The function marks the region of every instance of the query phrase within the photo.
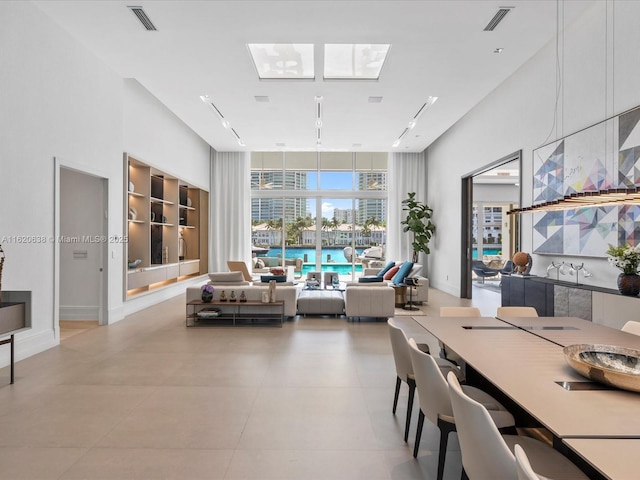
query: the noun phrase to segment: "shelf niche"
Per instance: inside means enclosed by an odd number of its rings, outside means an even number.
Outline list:
[[[128,187],[125,197],[126,215],[127,219],[126,226],[129,241],[127,245],[127,261],[125,265],[125,298],[129,298],[190,277],[207,273],[208,259],[208,192],[193,186],[134,157],[125,153],[124,157],[125,183]],[[129,261],[133,262],[139,259],[140,263],[134,269],[129,268]]]

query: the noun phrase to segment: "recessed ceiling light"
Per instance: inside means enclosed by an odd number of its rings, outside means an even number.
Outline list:
[[[260,79],[314,79],[314,44],[248,44],[249,52]]]
[[[382,96],[369,96],[368,99],[368,103],[381,103],[383,98]]]
[[[360,143],[353,143],[352,146],[354,148],[358,148],[362,147],[362,144]]]
[[[284,143],[276,143],[275,145],[278,147],[284,147],[287,145]]]
[[[502,53],[504,49],[499,47],[500,48],[497,48],[492,52],[498,54]]]
[[[324,79],[361,79],[376,80],[378,79],[390,48],[390,44],[324,44]]]
[[[268,96],[254,96],[255,101],[257,102],[261,102],[266,103],[270,102],[270,100]]]

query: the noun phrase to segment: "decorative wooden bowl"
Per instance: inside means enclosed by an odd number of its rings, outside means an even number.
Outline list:
[[[593,344],[576,344],[567,346],[563,350],[565,358],[570,366],[580,374],[595,381],[629,391],[640,392],[640,351],[633,349],[609,345]]]

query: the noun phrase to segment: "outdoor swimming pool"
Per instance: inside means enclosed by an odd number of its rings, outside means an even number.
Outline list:
[[[344,247],[323,247],[321,254],[322,267],[320,271],[334,271],[341,275],[350,275],[352,270],[352,266],[345,257],[343,251]],[[310,271],[315,271],[316,253],[315,248],[296,248],[292,247],[285,250],[285,258],[302,258],[304,262],[302,270],[303,275]],[[269,257],[282,257],[282,248],[276,247],[271,247],[269,252],[263,255],[258,255],[258,257],[264,256]],[[362,264],[355,264],[355,272],[362,272]],[[359,255],[364,251],[364,248],[356,248],[356,254]]]

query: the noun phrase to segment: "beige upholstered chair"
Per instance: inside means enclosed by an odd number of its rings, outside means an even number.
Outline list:
[[[621,330],[630,333],[637,335],[640,335],[640,322],[636,321],[627,321]]]
[[[514,447],[514,454],[516,462],[516,467],[518,476],[518,480],[540,480],[536,473],[533,470],[526,454],[522,447],[518,443]]]
[[[532,438],[514,435],[501,435],[487,410],[482,404],[471,398],[462,389],[455,375],[448,374],[447,378],[452,406],[462,455],[463,469],[470,479],[518,479],[515,457],[512,452],[516,444],[520,445],[526,453],[536,473],[545,477],[557,479],[561,478],[582,479],[587,478],[572,462],[548,445]]]
[[[396,324],[394,319],[390,318],[387,322],[389,327],[389,332],[396,370],[397,375],[392,413],[395,414],[402,381],[408,384],[409,390],[409,394],[405,426],[404,440],[407,442],[416,385],[412,366],[407,339],[403,330]]]
[[[409,348],[409,341],[404,332],[398,325],[392,317],[387,321],[389,328],[389,332],[396,370],[397,375],[393,407],[392,411],[395,415],[401,385],[404,381],[409,387],[409,396],[407,408],[407,413],[404,437],[405,443],[408,439],[408,435],[416,385]],[[437,359],[438,367],[442,369],[444,376],[451,370],[455,370],[458,377],[463,380],[463,375],[455,365],[443,359]],[[428,353],[429,349],[427,344],[416,344],[416,347],[421,351]]]
[[[440,317],[481,317],[481,311],[476,307],[445,306],[440,308]],[[440,357],[444,358],[457,364],[462,366],[462,360],[460,356],[441,342],[440,343]]]
[[[537,311],[534,307],[524,306],[506,306],[502,307],[498,307],[496,315],[499,318],[506,318],[529,317],[538,317]]]
[[[432,356],[419,350],[414,340],[410,338],[409,346],[416,387],[418,391],[420,410],[413,455],[417,457],[425,415],[440,431],[440,441],[437,479],[441,480],[443,476],[449,432],[456,431],[456,424],[454,417],[445,376],[449,373],[443,371]],[[466,394],[485,405],[491,410],[491,417],[499,428],[515,432],[515,422],[513,417],[498,401],[488,394],[477,388],[466,385],[462,387]],[[449,372],[459,379],[455,368]]]
[[[251,282],[253,279],[249,271],[245,262],[241,261],[227,261],[227,265],[230,272],[241,272],[245,281]]]

